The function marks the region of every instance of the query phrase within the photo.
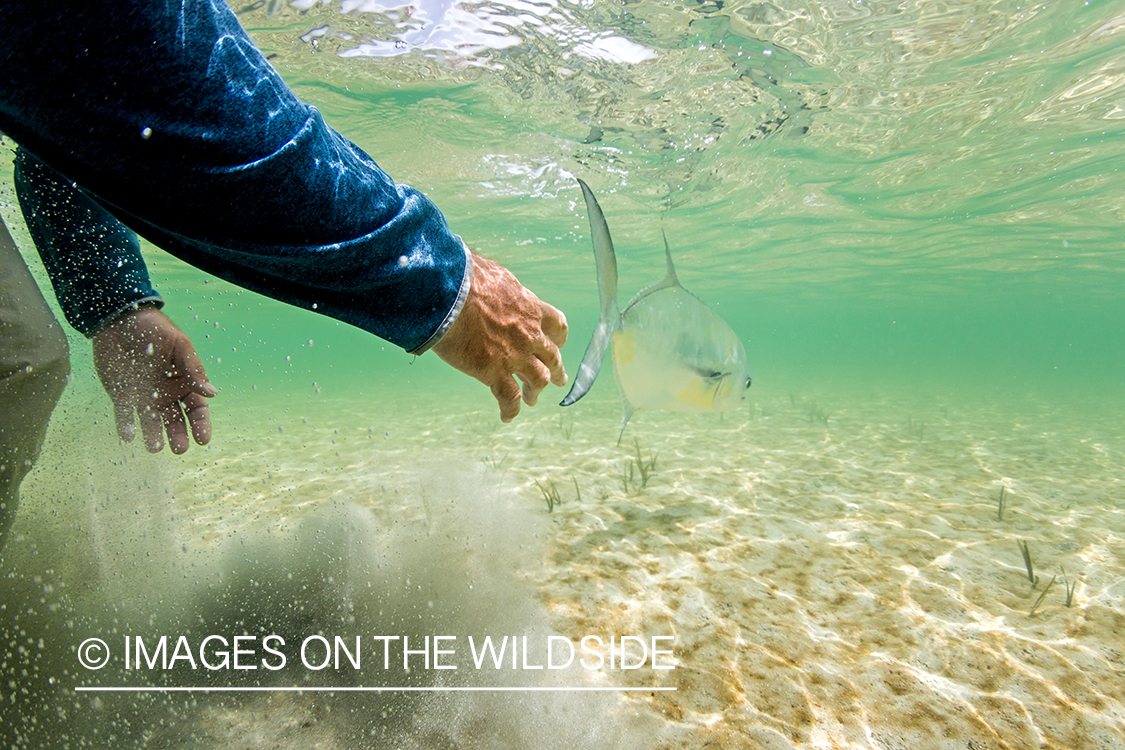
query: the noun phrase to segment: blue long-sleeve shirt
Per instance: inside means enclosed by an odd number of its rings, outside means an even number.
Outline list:
[[[219,0],[106,0],[66,6],[29,0],[0,3],[0,129],[21,145],[15,181],[25,216],[68,320],[87,336],[127,306],[156,298],[134,238],[117,220],[167,251],[205,271],[262,294],[345,321],[413,352],[425,351],[452,324],[469,289],[472,265],[467,249],[428,198],[410,187],[394,184],[366,153],[327,126],[316,108],[301,103],[251,41],[229,8]]]

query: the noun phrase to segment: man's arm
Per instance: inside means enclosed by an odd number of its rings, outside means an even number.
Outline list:
[[[15,187],[28,228],[55,288],[56,296],[70,324],[92,340],[95,369],[113,404],[118,436],[127,441],[134,439],[135,419],[140,422],[148,451],[162,450],[164,430],[173,453],[182,453],[189,448],[188,430],[200,446],[210,441],[211,425],[206,399],[216,394],[188,337],[158,309],[164,304],[150,282],[136,236],[96,202],[21,150],[16,155]]]
[[[3,47],[4,77],[0,79],[0,129],[69,183],[73,184],[141,236],[195,267],[255,292],[356,326],[415,354],[426,350],[451,324],[469,289],[469,251],[434,204],[418,190],[394,182],[362,149],[330,128],[316,109],[301,102],[251,41],[228,7],[212,0],[186,0],[176,3],[125,3],[95,0],[61,10],[32,3],[0,4],[0,25],[8,30]],[[52,47],[52,65],[47,73],[41,56],[46,39]]]
[[[85,337],[91,337],[98,329],[124,312],[141,304],[162,307],[164,302],[152,286],[136,235],[90,197],[21,148],[16,151],[14,162],[14,183],[18,200],[30,234],[54,288],[57,299],[68,322]]]
[[[0,24],[12,32],[5,38],[5,76],[0,82],[0,128],[140,235],[188,263],[235,284],[292,305],[347,322],[417,354],[453,335],[443,348],[446,361],[491,385],[505,417],[513,416],[512,375],[525,382],[524,400],[535,401],[545,366],[552,381],[564,377],[556,364],[561,314],[525,304],[529,292],[513,280],[474,291],[473,265],[465,244],[450,229],[438,208],[416,189],[394,183],[365,152],[326,125],[318,110],[300,102],[241,28],[229,7],[205,0],[132,4],[101,0],[72,7],[62,14],[41,4],[19,4],[18,14],[0,2]],[[42,38],[52,39],[54,60],[50,76],[43,76]],[[465,311],[478,313],[474,324],[455,325]]]

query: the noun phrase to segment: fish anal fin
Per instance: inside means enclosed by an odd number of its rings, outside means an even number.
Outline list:
[[[636,410],[634,406],[630,403],[628,399],[623,396],[623,418],[618,440],[617,445],[619,446],[624,433],[624,431],[631,417]]]

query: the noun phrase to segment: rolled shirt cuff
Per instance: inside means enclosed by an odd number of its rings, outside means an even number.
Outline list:
[[[466,262],[460,289],[452,307],[437,330],[420,346],[407,352],[416,355],[421,355],[430,349],[442,339],[459,315],[464,305],[470,291],[473,273],[473,265],[471,252],[462,239],[461,244],[465,254]]]
[[[158,295],[153,295],[131,302],[108,314],[99,321],[81,332],[88,338],[92,339],[101,331],[125,313],[135,311],[143,307],[150,307],[158,309],[164,308],[164,300]]]

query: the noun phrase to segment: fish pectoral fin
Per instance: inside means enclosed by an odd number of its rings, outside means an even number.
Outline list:
[[[729,372],[722,373],[714,372],[705,381],[710,389],[711,395],[711,408],[714,409],[719,397],[723,392],[723,386],[727,379],[732,374]]]
[[[715,380],[712,395],[711,409],[715,409],[719,397],[723,392],[723,385],[730,373],[724,373]]]
[[[703,368],[691,367],[690,369],[703,380],[710,383],[720,383],[726,377],[731,376],[731,372],[724,372]]]
[[[726,375],[722,373],[717,373],[710,371],[697,371],[698,378],[692,378],[688,385],[675,394],[675,398],[684,403],[689,404],[701,411],[709,411],[713,409],[722,384]]]
[[[721,395],[723,396],[732,373],[707,368],[689,367],[688,369],[696,375],[688,385],[675,394],[676,399],[684,403],[694,406],[703,411],[715,411]]]

